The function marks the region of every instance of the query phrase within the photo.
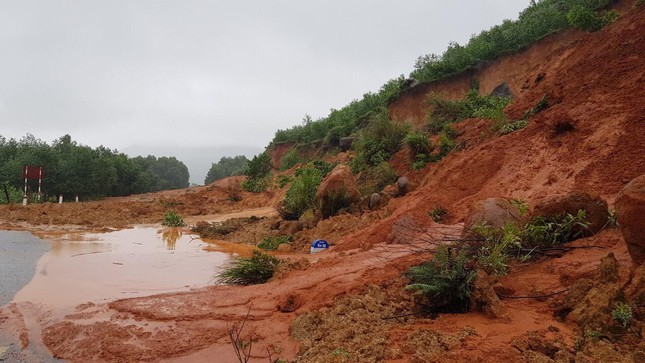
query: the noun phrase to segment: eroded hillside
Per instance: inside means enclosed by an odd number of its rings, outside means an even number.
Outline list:
[[[520,119],[543,99],[549,106],[529,117],[527,127],[501,136],[492,130],[492,122],[472,117],[455,124],[457,148],[442,159],[412,172],[409,151],[401,150],[388,162],[397,173],[410,177],[411,192],[390,199],[380,209],[356,208],[305,226],[276,217],[227,235],[238,242],[258,242],[257,236],[294,232],[291,251],[277,254],[288,261],[270,282],[254,286],[214,286],[194,291],[120,300],[105,304],[84,304],[66,316],[38,312],[38,307],[13,305],[0,311],[0,328],[19,331],[23,345],[41,336],[30,336],[17,310],[31,311],[42,331],[42,340],[55,357],[71,361],[160,361],[185,362],[236,361],[229,336],[233,322],[246,321],[244,338],[254,340],[252,362],[266,362],[269,357],[306,362],[549,361],[639,361],[644,355],[642,309],[634,308],[634,323],[618,337],[602,336],[600,331],[586,329],[586,312],[599,310],[582,297],[595,292],[598,301],[613,302],[622,294],[634,299],[643,288],[643,266],[634,266],[618,229],[607,229],[594,236],[575,241],[556,253],[527,262],[515,261],[508,274],[488,282],[502,300],[494,313],[474,311],[463,314],[419,315],[403,272],[430,257],[429,248],[459,238],[469,209],[475,202],[492,196],[523,200],[531,208],[552,195],[581,191],[600,196],[613,208],[616,195],[627,182],[645,173],[645,7],[634,8],[631,1],[617,4],[622,17],[594,34],[571,30],[547,37],[520,54],[506,56],[471,73],[437,83],[414,86],[389,105],[389,115],[394,121],[424,128],[429,108],[425,96],[431,91],[455,99],[465,96],[476,77],[483,95],[505,82],[514,96],[505,111],[510,120]],[[20,222],[51,224],[84,224],[92,228],[158,221],[169,202],[194,224],[222,211],[279,204],[285,192],[277,187],[263,194],[250,194],[222,183],[194,191],[148,196],[152,201],[134,198],[110,200],[100,206],[116,211],[148,202],[152,212],[134,211],[130,219],[90,223],[79,206],[60,206],[67,218],[48,218],[32,207],[27,212],[4,206],[4,224],[15,227]],[[332,250],[318,254],[304,254],[313,238],[325,238],[332,242]],[[345,163],[355,155],[349,150],[325,158]],[[441,206],[448,214],[437,224],[428,213]],[[278,161],[291,146],[279,145],[273,149],[273,160]],[[293,175],[293,168],[280,174]]]

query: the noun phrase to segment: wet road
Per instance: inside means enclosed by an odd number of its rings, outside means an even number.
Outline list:
[[[0,231],[0,307],[9,303],[17,292],[30,282],[36,270],[37,261],[50,249],[50,244],[46,241],[34,236],[27,232],[5,231]]]

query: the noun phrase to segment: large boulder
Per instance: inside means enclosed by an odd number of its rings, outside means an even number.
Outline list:
[[[354,203],[360,202],[361,198],[361,194],[358,190],[356,182],[349,166],[343,164],[339,164],[325,177],[317,189],[316,200],[320,203],[323,216],[323,219],[335,214],[340,209],[346,207]]]
[[[569,194],[557,195],[548,198],[534,207],[533,216],[542,216],[547,218],[551,218],[566,214],[576,215],[579,210],[584,210],[587,222],[589,222],[589,232],[593,234],[597,233],[605,227],[608,221],[609,213],[607,202],[602,199],[598,196],[583,192],[573,192]]]
[[[645,261],[645,174],[633,180],[624,187],[619,193],[616,198],[615,206],[618,217],[618,223],[628,249],[634,263],[642,265]]]
[[[506,223],[513,222],[521,225],[526,222],[526,217],[522,215],[518,207],[512,203],[510,199],[504,198],[488,198],[478,201],[472,205],[464,223],[464,228],[462,238],[472,234],[472,230],[476,225],[484,224],[494,228],[502,228]]]

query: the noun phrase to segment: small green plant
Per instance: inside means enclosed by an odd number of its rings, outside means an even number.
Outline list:
[[[243,339],[242,333],[251,311],[251,305],[249,308],[242,322],[237,322],[230,326],[227,325],[229,338],[239,363],[248,363],[251,358],[253,343],[257,341],[258,337],[254,334],[250,334],[247,339]],[[267,350],[270,356],[270,351]]]
[[[503,122],[506,120],[506,116],[504,112],[505,107],[511,102],[511,98],[505,98],[490,96],[485,97],[479,97],[487,101],[481,104],[478,108],[473,109],[472,116],[497,122]]]
[[[585,338],[599,339],[603,336],[601,332],[596,330],[589,330],[585,332]]]
[[[425,168],[426,165],[433,160],[433,157],[427,154],[418,154],[415,156],[415,160],[411,165],[411,169],[416,171]]]
[[[631,322],[633,317],[632,307],[626,303],[618,302],[613,310],[612,309],[611,315],[613,319],[621,324],[623,328],[627,328]]]
[[[183,220],[183,219],[179,213],[173,210],[164,213],[162,224],[163,225],[171,227],[177,227],[184,226],[185,224]]]
[[[164,208],[170,208],[175,207],[180,204],[176,201],[167,201],[163,199],[160,199],[159,202]]]
[[[505,135],[524,128],[528,125],[528,121],[526,120],[520,120],[508,123],[507,123],[499,127],[499,132],[501,135]]]
[[[589,224],[586,219],[584,210],[580,210],[576,215],[568,214],[563,214],[553,217],[546,218],[542,216],[538,216],[521,227],[513,223],[507,223],[501,228],[494,228],[485,224],[475,225],[471,230],[471,239],[465,241],[465,248],[469,251],[469,255],[477,261],[477,265],[488,273],[499,274],[504,274],[508,272],[508,263],[511,258],[518,258],[522,260],[526,260],[536,253],[542,253],[549,250],[553,246],[569,242],[585,235],[589,228]],[[521,202],[518,207],[521,214],[523,207]]]
[[[456,144],[453,138],[450,137],[450,134],[442,131],[439,135],[439,157],[443,157],[447,155],[456,148]]]
[[[247,285],[259,284],[264,283],[270,279],[273,275],[277,266],[281,263],[281,260],[266,253],[254,250],[251,257],[239,257],[234,259],[229,267],[219,275],[217,281],[224,284]]]
[[[620,16],[620,14],[615,10],[605,12],[602,16],[602,20],[605,26],[606,25],[615,22]]]
[[[266,191],[270,184],[271,180],[270,176],[259,178],[247,178],[242,184],[243,189],[249,192],[256,193],[260,193]]]
[[[421,154],[429,154],[432,152],[433,148],[426,134],[421,132],[409,132],[404,139],[404,143],[406,144],[409,149],[412,156],[415,156]]]
[[[276,179],[276,181],[278,188],[282,189],[285,185],[292,181],[293,179],[291,176],[287,175],[278,175]]]
[[[489,119],[499,123],[505,123],[506,119],[504,108],[511,102],[511,98],[492,96],[480,96],[478,82],[474,82],[473,87],[469,92],[465,98],[458,100],[448,100],[439,94],[433,93],[428,94],[426,101],[431,105],[431,111],[428,117],[429,122],[428,126],[431,132],[438,133],[442,131],[446,132],[445,127],[452,123],[475,117],[485,119]],[[453,138],[456,136],[449,136]]]
[[[586,214],[584,210],[580,210],[574,215],[567,213],[548,218],[541,216],[536,217],[525,225],[522,237],[522,244],[525,248],[548,247],[561,244],[572,241],[585,235],[588,231],[589,227],[589,223],[586,218]]]
[[[350,353],[346,350],[343,348],[338,348],[331,352],[331,354],[335,357],[339,357],[348,358],[350,357]]]
[[[413,290],[425,300],[424,305],[428,305],[433,311],[456,312],[467,312],[470,308],[470,297],[475,276],[475,272],[468,267],[469,262],[464,250],[455,255],[450,247],[441,246],[432,260],[418,266],[412,267],[405,273],[412,283],[405,289]]]
[[[299,155],[296,149],[297,148],[292,148],[281,158],[280,169],[281,171],[287,170],[291,168],[297,164],[303,162],[303,160]]]
[[[445,208],[444,208],[440,206],[433,209],[429,212],[429,215],[434,222],[438,223],[442,222],[445,217],[447,216],[448,212]]]
[[[290,235],[285,235],[287,236],[274,236],[276,237],[269,236],[264,238],[262,242],[259,243],[257,247],[264,250],[274,251],[278,249],[279,245],[284,243],[288,243],[292,240]]]
[[[518,210],[521,216],[527,215],[528,211],[528,205],[526,201],[521,199],[520,199],[515,198],[510,201],[513,206]]]
[[[635,0],[634,5],[634,7],[637,7],[642,5],[645,4],[645,0]]]
[[[411,164],[411,169],[415,171],[421,170],[427,166],[428,162],[425,157],[420,157],[418,156],[422,156],[419,154],[420,155],[416,155],[420,158]]]
[[[238,202],[242,200],[242,197],[240,195],[236,194],[232,195],[229,195],[227,198],[228,201],[234,203]]]
[[[382,191],[387,185],[392,184],[396,181],[398,177],[395,170],[386,162],[381,163],[363,170],[358,176],[357,181],[359,184],[359,190],[364,195],[370,195]]]
[[[473,228],[474,234],[483,238],[483,241],[476,253],[477,265],[489,274],[506,274],[508,271],[508,262],[514,251],[520,251],[522,246],[522,231],[515,223],[507,223],[501,228],[493,228],[485,224],[479,224]]]
[[[377,165],[388,160],[401,146],[405,137],[408,133],[409,129],[409,125],[405,123],[397,123],[390,120],[386,110],[384,110],[372,120],[368,127],[362,130],[352,147],[356,150],[356,156],[351,163],[352,171],[356,173],[369,167]]]
[[[618,218],[617,211],[612,209],[609,209],[608,212],[608,218],[607,220],[606,227],[611,228],[617,228],[618,226]]]
[[[315,205],[315,197],[317,189],[323,178],[323,173],[311,163],[303,167],[298,169],[295,174],[295,177],[286,193],[284,200],[282,201],[280,210],[283,218],[293,220],[297,219],[308,209]]]

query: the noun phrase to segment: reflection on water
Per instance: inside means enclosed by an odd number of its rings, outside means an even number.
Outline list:
[[[165,243],[166,241],[166,248],[169,250],[175,250],[177,240],[182,236],[182,233],[180,228],[176,227],[172,227],[168,228],[165,228],[162,233],[162,238]]]
[[[139,227],[108,233],[89,233],[80,235],[76,234],[68,240],[63,238],[53,241],[51,251],[45,254],[38,262],[34,278],[14,296],[14,301],[29,301],[54,306],[71,306],[90,301],[112,300],[118,298],[149,295],[155,293],[177,291],[208,285],[233,252],[224,248],[217,251],[211,244],[185,234],[178,228],[162,229]]]

